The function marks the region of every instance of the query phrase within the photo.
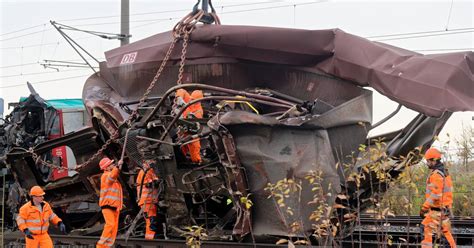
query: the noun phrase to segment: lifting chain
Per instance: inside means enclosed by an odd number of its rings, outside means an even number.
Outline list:
[[[182,84],[182,80],[183,76],[187,50],[190,35],[195,28],[200,19],[204,16],[204,10],[199,10],[194,13],[192,12],[187,15],[173,27],[173,39],[161,64],[158,70],[150,84],[141,98],[136,109],[134,109],[125,122],[129,128],[132,126],[133,121],[138,118],[138,108],[143,105],[160,77],[165,67],[178,40],[182,38],[183,40],[183,44],[181,52],[179,71],[177,81],[177,85]],[[78,170],[88,165],[99,157],[108,147],[111,143],[116,142],[119,136],[119,129],[117,128],[99,150],[85,162],[77,166],[75,170]],[[31,155],[36,164],[40,164],[54,169],[64,169],[63,167],[49,163],[40,158],[31,147],[28,151]],[[213,17],[217,25],[220,25],[220,21],[218,17],[215,13],[210,13]]]
[[[140,100],[136,109],[134,109],[126,121],[128,128],[132,126],[133,121],[137,119],[138,115],[138,108],[143,105],[160,77],[165,67],[178,40],[182,38],[183,40],[183,44],[181,52],[179,72],[178,75],[177,84],[181,84],[183,76],[187,50],[190,35],[195,28],[200,19],[204,16],[204,10],[200,10],[195,13],[192,12],[187,15],[176,24],[173,29],[173,40],[155,76],[149,86]],[[77,166],[76,170],[86,166],[99,157],[103,152],[111,143],[116,141],[119,136],[119,129],[117,129],[111,136],[95,154],[84,163]],[[220,20],[213,12],[212,14],[217,24],[220,25]],[[123,152],[121,158],[123,160]]]

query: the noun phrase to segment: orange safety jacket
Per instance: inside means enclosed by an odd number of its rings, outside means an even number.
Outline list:
[[[121,184],[118,179],[119,174],[120,170],[115,166],[111,171],[105,171],[101,177],[101,184],[99,204],[100,207],[108,206],[116,208],[118,210],[122,210],[123,201],[123,197],[122,188]]]
[[[41,203],[42,207],[42,211],[30,201],[25,204],[20,208],[19,213],[16,219],[19,229],[23,232],[27,227],[31,232],[31,233],[36,235],[43,234],[48,232],[49,224],[50,221],[55,225],[62,221],[53,211],[50,205],[46,202]]]
[[[180,97],[186,105],[191,99],[189,92],[184,89],[178,89],[176,92],[176,97]],[[182,114],[182,117],[185,118],[188,116],[189,110],[189,106],[187,109],[186,108]]]
[[[147,187],[146,185],[155,181],[159,179],[152,168],[149,168],[146,173],[146,176],[144,170],[141,169],[138,174],[136,183],[137,187],[137,197],[140,197],[138,203],[139,207],[146,203],[158,203],[158,188],[152,187]],[[143,181],[143,187],[141,186],[142,184],[142,179]],[[140,188],[141,190],[141,196],[140,193]]]
[[[442,208],[452,208],[453,202],[453,188],[451,176],[449,174],[447,175],[442,171],[438,169],[434,169],[430,174],[427,180],[426,185],[425,201],[422,208],[424,209],[437,208],[441,209]]]
[[[188,112],[186,117],[191,117],[191,114],[197,118],[201,119],[202,117],[203,119],[203,109],[201,103],[202,102],[198,102],[190,106],[189,107],[189,112]],[[201,99],[203,98],[203,94],[202,91],[198,90],[196,90],[191,93],[191,97],[190,101]]]

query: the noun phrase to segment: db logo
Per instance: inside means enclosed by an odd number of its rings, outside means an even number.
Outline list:
[[[124,64],[130,64],[135,62],[137,56],[137,52],[132,52],[134,53],[130,53],[123,55],[122,59],[120,63],[121,65]]]

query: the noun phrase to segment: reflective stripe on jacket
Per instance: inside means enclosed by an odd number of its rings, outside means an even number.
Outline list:
[[[110,206],[118,209],[118,211],[122,209],[123,202],[122,187],[120,181],[118,180],[119,170],[116,166],[110,171],[105,171],[101,177],[101,184],[99,204],[100,207],[106,206]]]
[[[435,169],[430,174],[427,180],[426,185],[426,190],[425,197],[426,199],[423,205],[423,209],[436,208],[443,208],[445,207],[452,208],[453,202],[453,189],[452,180],[450,175],[445,175],[442,171]]]
[[[151,187],[151,188],[147,187],[146,185],[153,182],[154,181],[158,180],[158,178],[154,172],[155,171],[151,168],[147,170],[147,172],[145,178],[143,179],[144,174],[145,174],[144,170],[140,170],[138,174],[136,183],[137,185],[137,197],[141,197],[139,199],[138,205],[141,206],[145,203],[157,203],[158,201],[158,188]],[[142,179],[143,181],[143,187],[141,187]],[[140,193],[140,188],[142,188],[141,191],[141,196]]]
[[[35,235],[39,234],[43,234],[48,232],[49,224],[50,221],[55,225],[62,221],[53,211],[50,206],[47,202],[42,202],[42,211],[37,207],[33,205],[31,201],[23,205],[19,210],[19,214],[16,219],[19,229],[22,231],[27,228]]]

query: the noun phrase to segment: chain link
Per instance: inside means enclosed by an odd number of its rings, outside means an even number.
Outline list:
[[[177,82],[178,85],[182,84],[182,80],[184,72],[184,69],[186,57],[188,43],[189,37],[189,33],[187,32],[184,33],[183,41],[183,45],[181,55],[180,65]]]
[[[187,48],[189,43],[189,38],[196,25],[204,14],[204,11],[200,10],[194,14],[191,13],[186,16],[173,27],[173,39],[161,64],[158,70],[150,84],[143,95],[140,99],[137,108],[133,110],[125,122],[129,128],[131,127],[134,120],[136,120],[139,115],[138,111],[139,107],[143,105],[160,77],[174,49],[177,42],[180,38],[183,38],[183,44],[181,52],[179,73],[178,74],[177,85],[182,84],[182,80],[184,72],[184,68],[186,59]],[[88,165],[99,157],[108,147],[111,143],[116,142],[119,136],[119,129],[117,128],[106,142],[102,146],[98,151],[85,162],[77,166],[75,170],[78,170]],[[59,169],[65,169],[61,167],[47,162],[43,160],[30,148],[28,151],[31,155],[35,162],[47,167]],[[216,15],[214,15],[217,24],[220,24],[220,21]]]

